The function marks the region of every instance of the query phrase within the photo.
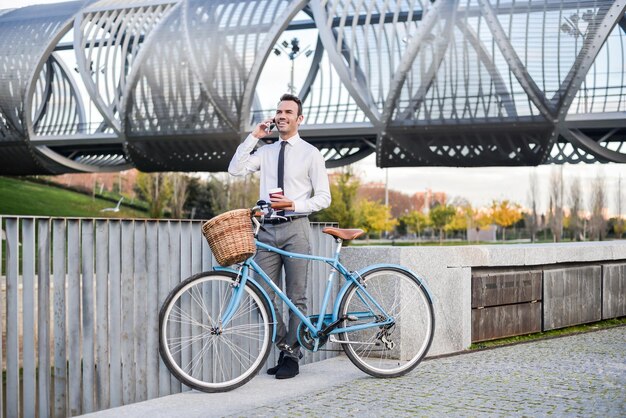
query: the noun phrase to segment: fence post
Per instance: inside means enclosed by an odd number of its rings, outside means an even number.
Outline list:
[[[80,276],[80,221],[77,219],[67,219],[67,269],[68,277],[67,300],[67,340],[68,348],[69,408],[68,415],[77,415],[81,413],[82,408],[81,403],[82,399],[81,392],[82,383],[81,368],[81,353],[80,349],[81,337]]]
[[[121,339],[120,343],[121,347],[122,373],[122,403],[125,405],[134,402],[136,398],[134,352],[134,309],[133,305],[134,299],[134,273],[133,269],[134,265],[134,246],[133,221],[127,220],[121,222],[122,229],[121,233],[121,245],[122,249],[121,258],[121,327]]]
[[[159,261],[158,254],[158,223],[152,220],[146,222],[146,265],[147,271],[146,290],[147,316],[146,320],[147,330],[147,373],[146,377],[147,393],[147,398],[151,399],[159,396],[159,364],[158,341],[158,316],[160,304],[159,303],[158,265]]]
[[[66,417],[66,396],[67,372],[66,339],[66,294],[65,290],[66,276],[66,266],[65,262],[66,248],[66,224],[64,219],[55,219],[52,221],[53,233],[53,272],[54,288],[53,307],[54,363],[53,369],[54,383],[54,416]]]
[[[51,326],[50,315],[50,220],[39,219],[38,224],[38,325],[38,405],[39,417],[46,417],[50,415],[51,411],[50,396],[51,387],[50,340],[50,336],[49,331]]]
[[[135,397],[133,402],[143,401],[147,399],[147,355],[148,349],[146,344],[148,333],[148,315],[147,300],[148,282],[146,268],[146,221],[142,220],[134,220],[134,267],[133,282],[134,310],[133,314],[134,322],[133,342],[134,346],[134,359],[136,367],[135,374]]]
[[[94,221],[85,219],[81,223],[81,250],[82,294],[82,346],[83,378],[81,390],[82,392],[82,414],[86,413],[93,412],[95,407],[94,396],[95,349],[94,316],[96,302],[94,290],[94,250],[95,246],[94,237]]]
[[[18,313],[18,284],[19,248],[18,219],[13,218],[6,221],[6,261],[7,265],[6,272],[6,303],[7,305],[6,324],[6,412],[8,417],[16,417],[20,415],[19,401],[20,397],[19,388],[19,345],[18,338],[19,334]]]
[[[35,416],[36,395],[35,370],[36,363],[35,350],[35,311],[36,307],[35,302],[35,219],[31,218],[24,218],[22,221],[22,293],[23,329],[22,333],[23,349],[22,353],[23,375],[23,415],[26,417]]]
[[[109,326],[110,334],[109,342],[110,358],[110,377],[109,386],[110,402],[109,407],[116,407],[122,405],[122,362],[121,337],[122,333],[121,316],[121,256],[122,252],[121,237],[121,221],[109,221],[109,273],[110,299],[109,312],[110,322]]]
[[[105,409],[110,405],[109,384],[110,379],[109,360],[109,283],[108,265],[109,259],[109,225],[108,221],[102,220],[97,220],[95,228],[95,271],[96,269],[95,282],[96,299],[95,308],[96,356],[96,377],[95,382],[97,403],[97,410]]]

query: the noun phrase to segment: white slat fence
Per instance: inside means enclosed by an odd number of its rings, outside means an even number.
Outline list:
[[[158,352],[158,312],[169,291],[183,279],[193,274],[211,269],[215,262],[201,233],[201,221],[21,217],[5,216],[0,219],[6,238],[0,247],[0,278],[3,292],[0,301],[2,343],[0,347],[0,360],[6,383],[0,394],[0,410],[5,417],[61,417],[77,415],[189,390],[174,379],[161,361]],[[309,304],[316,307],[321,300],[330,267],[315,263],[309,285]],[[331,257],[335,247],[334,240],[321,233],[322,224],[313,224],[313,253]],[[336,352],[306,353],[304,361],[308,363],[332,357]],[[277,354],[273,351],[265,367],[274,365]]]

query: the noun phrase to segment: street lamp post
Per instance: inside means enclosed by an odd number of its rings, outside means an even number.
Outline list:
[[[303,51],[300,47],[300,42],[298,38],[294,37],[290,42],[284,40],[276,45],[273,51],[276,56],[280,56],[282,53],[286,54],[291,63],[290,82],[288,86],[288,89],[291,94],[295,94],[295,84],[294,80],[295,64],[295,60],[303,54],[308,57],[314,52],[308,45]]]

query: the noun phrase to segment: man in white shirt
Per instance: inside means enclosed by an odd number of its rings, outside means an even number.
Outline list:
[[[318,149],[301,139],[298,133],[298,129],[303,120],[301,100],[294,95],[284,94],[281,98],[274,118],[259,123],[238,148],[229,165],[229,173],[234,176],[243,176],[260,170],[260,199],[285,204],[284,219],[270,219],[265,222],[266,231],[260,230],[258,240],[290,252],[310,254],[310,228],[308,214],[329,207],[331,200],[330,189],[324,159]],[[281,268],[285,268],[286,293],[295,305],[306,315],[307,309],[306,289],[308,276],[308,261],[285,257],[268,251],[258,250],[255,260],[279,287]],[[279,379],[292,378],[299,373],[300,348],[297,343],[297,330],[300,319],[290,311],[287,328],[277,310],[277,345],[281,350],[277,366],[268,370],[268,374],[273,374]],[[255,150],[258,141],[268,135],[272,124],[276,125],[280,140],[270,145],[264,145]],[[283,196],[270,196],[268,190],[282,186]],[[275,311],[280,299],[273,295]],[[266,285],[267,292],[272,293]]]

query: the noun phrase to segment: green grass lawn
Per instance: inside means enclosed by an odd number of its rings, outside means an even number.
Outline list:
[[[101,212],[102,209],[116,206],[112,202],[97,198],[93,199],[89,196],[59,188],[28,181],[22,178],[0,177],[0,215],[44,216],[59,217],[106,217],[129,218],[146,218],[148,214],[134,209],[126,208],[122,205],[119,212]]]

